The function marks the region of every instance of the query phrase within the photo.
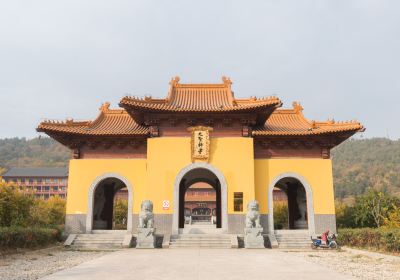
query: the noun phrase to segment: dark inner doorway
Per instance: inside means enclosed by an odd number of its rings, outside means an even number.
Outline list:
[[[126,229],[128,209],[127,208],[128,192],[125,184],[120,180],[116,178],[107,178],[100,182],[97,186],[94,192],[93,205],[93,230],[112,230],[115,226],[115,206],[118,202],[118,211],[117,215],[118,219],[118,227],[114,229],[125,229]],[[122,202],[126,200],[126,203]],[[126,216],[126,219],[123,217]],[[120,224],[122,221],[122,225]]]
[[[185,224],[185,215],[187,218],[189,211],[187,207],[185,211],[185,196],[189,188],[199,183],[207,184],[214,189],[215,195],[215,208],[210,210],[215,217],[216,221],[215,222],[217,228],[221,228],[222,223],[221,214],[221,189],[220,182],[216,175],[207,169],[201,168],[197,168],[192,170],[185,174],[180,183],[179,190],[179,228],[184,228]],[[206,207],[198,207],[198,209],[192,209],[198,212],[195,213],[206,213],[208,209],[202,209]]]

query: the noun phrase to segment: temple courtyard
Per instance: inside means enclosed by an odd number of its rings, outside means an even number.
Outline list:
[[[175,279],[267,279],[331,279],[400,279],[400,257],[392,256],[345,248],[341,251],[305,251],[291,252],[280,250],[212,249],[154,249],[146,250],[128,249],[112,252],[87,252],[67,251],[60,247],[8,256],[0,258],[0,279],[41,279],[50,280],[67,279],[84,280],[97,279]]]

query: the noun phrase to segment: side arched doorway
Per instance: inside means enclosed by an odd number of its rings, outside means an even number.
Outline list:
[[[269,189],[268,207],[269,209],[268,216],[269,232],[282,229],[287,230],[308,230],[311,234],[315,234],[313,199],[312,190],[307,181],[300,175],[293,173],[286,173],[280,175],[271,182]]]
[[[206,163],[195,163],[186,167],[179,172],[176,178],[174,188],[174,202],[173,227],[172,232],[175,234],[179,233],[179,229],[183,229],[187,223],[187,217],[189,213],[201,218],[200,216],[213,216],[214,222],[210,221],[215,225],[216,228],[221,228],[223,232],[227,232],[228,219],[227,210],[227,187],[225,179],[221,172],[211,165]],[[209,186],[215,194],[215,199],[211,209],[208,206],[206,207],[201,203],[194,209],[185,208],[185,196],[189,188],[196,186],[195,185],[201,183]]]
[[[124,177],[114,174],[116,175],[104,175],[97,178],[92,184],[89,190],[88,199],[88,211],[86,221],[86,231],[90,232],[93,230],[123,230],[132,231],[132,189],[128,181]]]

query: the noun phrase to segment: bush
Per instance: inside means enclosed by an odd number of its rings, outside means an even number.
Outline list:
[[[26,227],[30,226],[35,227],[44,227],[60,225],[64,224],[65,216],[65,200],[57,196],[49,198],[48,200],[38,199],[35,198],[31,195],[25,194],[16,187],[11,185],[0,183],[0,227],[10,227],[17,226]]]
[[[276,201],[273,206],[274,222],[274,228],[277,229],[288,229],[289,218],[288,215],[288,206],[287,201]]]
[[[0,249],[17,248],[33,248],[37,247],[44,246],[55,243],[61,240],[61,230],[57,228],[36,228],[14,227],[0,227]]]
[[[33,197],[28,195],[24,195],[19,189],[13,186],[4,184],[0,184],[0,227],[21,226],[27,226],[31,220],[30,217],[30,212],[34,201]]]
[[[400,253],[400,229],[394,229],[384,228],[368,228],[346,229],[340,229],[338,232],[338,241],[340,245],[344,245],[362,248],[366,248],[376,250]]]
[[[65,218],[65,204],[66,206],[65,200],[57,196],[53,196],[47,200],[40,199],[36,199],[30,213],[31,215],[31,225],[42,227],[41,226],[45,227],[50,225],[55,226],[64,224]]]
[[[128,201],[125,199],[117,199],[115,202],[115,206],[113,214],[114,229],[126,229],[127,227],[127,223],[128,205]]]

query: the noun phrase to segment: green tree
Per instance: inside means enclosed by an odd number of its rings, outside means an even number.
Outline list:
[[[384,220],[388,218],[389,213],[394,210],[399,203],[399,199],[386,193],[380,192],[376,190],[370,189],[366,193],[361,196],[357,197],[355,202],[354,213],[355,221],[358,226],[365,227],[379,227],[383,225]]]

